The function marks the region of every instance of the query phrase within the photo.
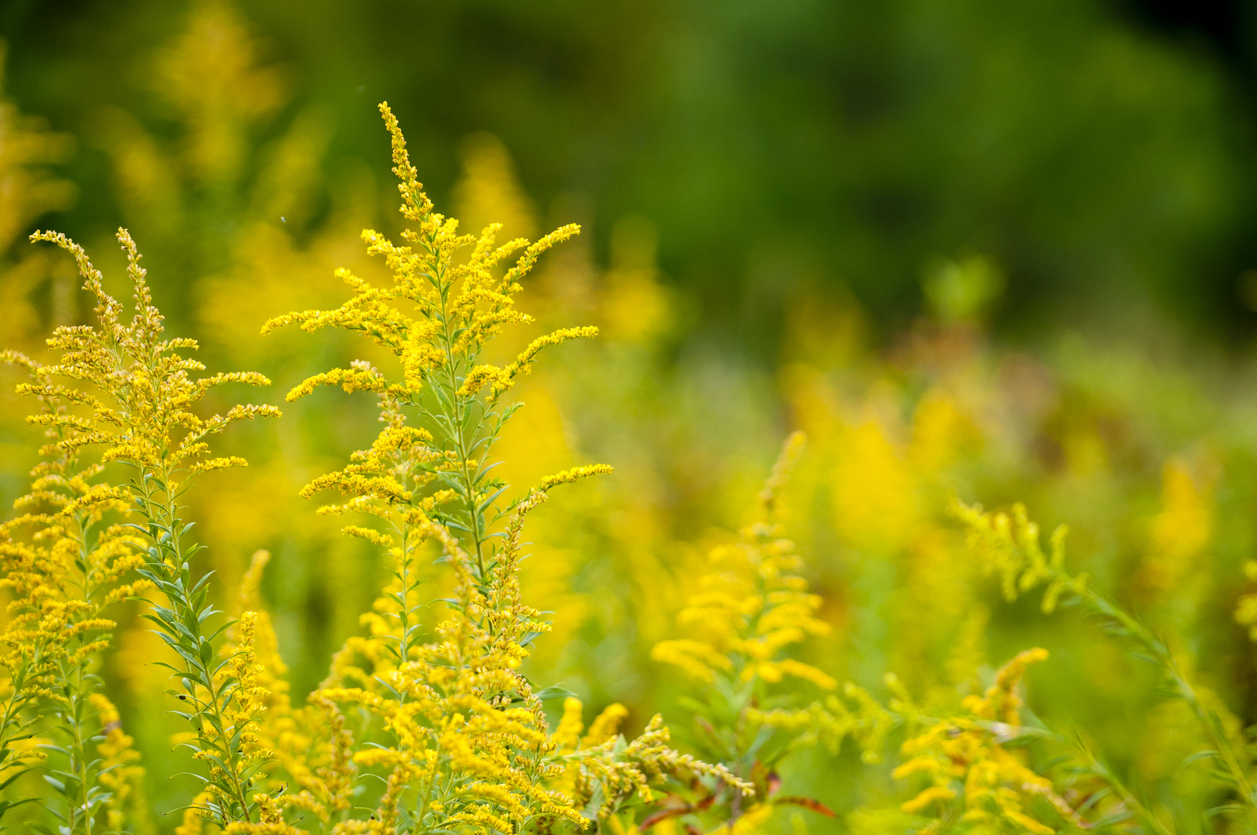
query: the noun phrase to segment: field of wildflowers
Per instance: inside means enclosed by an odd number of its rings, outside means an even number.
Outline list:
[[[673,336],[691,311],[658,271],[655,227],[638,215],[616,221],[604,264],[566,216],[547,235],[502,143],[487,133],[470,138],[448,215],[429,200],[402,133],[411,116],[380,105],[402,219],[375,216],[371,173],[326,183],[316,164],[328,138],[320,113],[302,112],[261,152],[247,142],[249,124],[285,104],[283,76],[257,60],[246,26],[225,4],[205,4],[160,59],[159,88],[177,115],[178,138],[153,134],[122,110],[99,114],[125,227],[111,243],[28,229],[75,194],[51,169],[74,145],[7,101],[0,105],[0,433],[0,498],[13,507],[0,525],[0,827],[12,832],[117,833],[685,833],[1257,833],[1257,400],[1243,384],[1252,370],[1200,355],[1163,362],[1077,335],[1038,353],[997,345],[984,326],[1001,280],[994,262],[975,254],[935,264],[923,283],[930,310],[887,348],[869,344],[857,305],[804,294],[790,302],[780,362],[767,370],[676,352]],[[162,269],[198,275],[192,298],[169,293]]]

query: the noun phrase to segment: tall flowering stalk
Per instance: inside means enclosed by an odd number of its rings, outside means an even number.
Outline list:
[[[350,640],[334,660],[331,676],[310,701],[331,716],[336,738],[327,749],[334,764],[349,732],[336,717],[349,710],[374,720],[356,740],[352,758],[303,781],[308,791],[281,799],[288,806],[312,811],[334,832],[513,832],[560,826],[576,829],[615,813],[629,797],[652,798],[649,785],[673,774],[749,788],[725,769],[674,752],[659,717],[631,743],[614,732],[614,718],[602,719],[600,735],[579,739],[579,703],[569,703],[564,723],[551,735],[540,695],[519,669],[534,639],[549,629],[539,612],[522,601],[518,577],[524,520],[554,486],[610,470],[604,466],[579,467],[554,475],[510,498],[507,484],[494,474],[493,446],[519,404],[503,405],[502,397],[545,347],[597,333],[593,327],[564,328],[536,339],[508,365],[484,363],[483,349],[505,326],[533,321],[514,306],[520,283],[543,252],[579,231],[570,224],[532,243],[520,238],[497,245],[498,223],[475,235],[459,234],[457,221],[437,213],[420,185],[393,112],[383,103],[405,219],[411,223],[397,245],[371,229],[362,233],[370,253],[383,256],[392,274],[392,286],[378,288],[344,270],[339,273],[355,294],[337,310],[296,312],[269,321],[263,332],[294,322],[308,332],[331,326],[359,332],[396,357],[402,373],[395,379],[363,361],[315,375],[288,393],[292,401],[325,384],[377,395],[383,428],[370,448],[354,453],[348,466],[307,484],[304,496],[335,488],[345,501],[320,508],[321,514],[367,514],[375,525],[348,524],[343,530],[386,549],[395,565],[393,581],[366,620],[372,634]],[[417,560],[430,541],[454,575],[456,593],[432,635],[422,631]],[[346,793],[359,769],[381,776],[384,787],[369,818],[355,818]]]
[[[687,800],[677,797],[648,822],[683,816],[695,822],[714,817],[737,832],[759,828],[779,804],[796,804],[833,816],[825,806],[810,798],[781,794],[776,768],[795,746],[815,741],[821,733],[834,746],[849,734],[871,745],[879,744],[887,723],[880,720],[882,712],[850,711],[833,695],[828,700],[831,710],[819,705],[801,711],[787,708],[800,683],[808,683],[823,691],[833,690],[838,683],[822,670],[791,657],[791,649],[811,637],[829,634],[830,626],[816,617],[822,599],[809,591],[794,544],[783,536],[780,494],[805,445],[805,435],[796,431],[787,441],[760,495],[760,519],[742,530],[737,541],[715,547],[708,555],[706,570],[697,578],[697,589],[676,618],[687,637],[661,641],[652,648],[652,659],[676,667],[700,687],[700,698],[694,701],[695,748],[755,786],[753,796],[723,790]]]
[[[117,520],[125,516],[129,506],[96,481],[105,467],[99,463],[84,463],[80,447],[71,441],[66,420],[73,395],[40,385],[42,366],[24,356],[6,351],[0,358],[25,367],[35,382],[24,388],[37,396],[42,409],[28,421],[46,426],[49,442],[41,448],[43,460],[33,469],[31,490],[16,502],[20,515],[0,526],[0,553],[5,559],[5,584],[15,593],[10,609],[12,619],[3,641],[12,648],[8,667],[13,684],[8,709],[22,695],[24,674],[44,667],[42,695],[51,703],[51,715],[57,719],[48,730],[56,741],[41,748],[56,755],[45,778],[63,798],[64,804],[51,810],[60,817],[65,831],[91,833],[99,807],[109,801],[110,793],[99,783],[100,767],[91,745],[101,725],[93,701],[99,698],[99,678],[92,672],[99,654],[109,644],[114,622],[105,616],[105,608],[152,585],[132,574],[143,562],[133,537]],[[22,724],[5,722],[3,734],[14,733]]]
[[[837,682],[818,669],[789,657],[785,649],[813,635],[826,635],[831,627],[814,616],[821,603],[820,597],[808,593],[808,581],[797,573],[803,564],[775,518],[778,495],[805,442],[802,432],[790,436],[771,476],[760,495],[763,519],[743,530],[739,542],[714,549],[708,556],[708,570],[698,578],[699,591],[692,595],[676,620],[693,637],[661,641],[651,652],[655,660],[675,665],[699,682],[712,685],[718,676],[729,679],[729,686],[741,691],[737,700],[744,702],[756,695],[754,687],[781,681],[785,676],[807,681],[829,691]]]
[[[194,577],[190,560],[199,548],[189,542],[179,500],[200,472],[246,463],[241,458],[209,458],[208,439],[237,420],[279,415],[272,406],[237,405],[225,414],[202,419],[191,410],[210,388],[230,381],[265,386],[269,381],[255,373],[218,374],[196,379],[205,366],[177,352],[197,347],[191,339],[162,339],[163,317],[154,306],[136,246],[124,229],[117,236],[127,257],[135,309],[130,322],[124,322],[122,306],[104,290],[102,277],[79,246],[60,234],[37,231],[31,239],[53,242],[74,256],[86,290],[95,297],[97,326],[60,327],[48,342],[60,355],[59,362],[33,369],[37,380],[18,390],[71,408],[47,410],[31,419],[60,434],[54,448],[71,455],[90,445],[104,445],[97,467],[115,462],[128,466],[132,477],[123,484],[100,483],[81,489],[83,495],[68,503],[61,513],[73,519],[81,510],[95,515],[106,509],[128,509],[137,520],[109,534],[120,542],[135,543],[140,559],[134,562],[139,579],[159,592],[164,602],[147,615],[177,657],[177,663],[156,662],[170,668],[179,685],[170,694],[177,696],[192,730],[186,744],[205,767],[204,813],[220,825],[252,821],[256,802],[250,797],[259,757],[250,729],[257,711],[258,693],[250,684],[251,654],[247,641],[227,657],[215,650],[214,642],[223,629],[210,619],[217,613],[209,601],[208,576]],[[101,545],[88,542],[90,526],[72,529],[67,540],[85,554]],[[91,584],[89,560],[83,559],[85,582]],[[67,715],[66,724],[74,728],[77,719]]]

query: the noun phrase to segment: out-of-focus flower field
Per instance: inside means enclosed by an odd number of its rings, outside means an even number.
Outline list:
[[[471,232],[501,221],[501,239],[530,237],[570,220],[597,228],[543,256],[516,301],[538,324],[508,328],[488,355],[507,362],[541,332],[592,323],[601,335],[554,348],[506,396],[525,405],[506,427],[496,453],[504,481],[521,487],[582,463],[606,462],[615,472],[565,487],[529,516],[530,555],[519,574],[525,599],[551,623],[522,668],[531,682],[569,689],[593,715],[618,702],[628,735],[662,712],[679,750],[703,753],[707,705],[703,682],[654,649],[663,642],[699,637],[713,613],[677,620],[713,569],[708,557],[761,517],[761,490],[788,435],[800,430],[807,440],[772,502],[823,623],[790,650],[805,675],[763,675],[803,705],[835,692],[859,716],[861,692],[881,706],[910,695],[925,713],[987,691],[1002,665],[1030,647],[1049,653],[1025,670],[1020,721],[1055,738],[1058,751],[1094,750],[1172,831],[1250,832],[1237,814],[1203,815],[1233,799],[1191,755],[1216,747],[1184,701],[1166,694],[1161,670],[1079,605],[1041,612],[1039,591],[1008,599],[957,514],[957,503],[1007,510],[1020,501],[1048,535],[1066,523],[1065,566],[1159,637],[1230,733],[1257,721],[1257,397],[1252,362],[1172,334],[1145,350],[1096,330],[1065,330],[1025,345],[990,335],[989,319],[1007,284],[999,261],[979,253],[936,258],[922,273],[923,310],[885,335],[853,295],[798,287],[783,300],[780,348],[768,362],[686,340],[702,310],[658,266],[659,229],[640,213],[605,220],[578,200],[544,212],[520,183],[510,149],[494,134],[468,136],[445,210]],[[335,332],[259,334],[264,321],[292,310],[337,308],[346,295],[337,267],[384,286],[388,270],[360,244],[361,228],[396,228],[386,168],[349,167],[330,177],[322,164],[332,133],[327,111],[290,108],[290,79],[258,55],[248,21],[226,3],[204,4],[152,59],[151,95],[166,115],[159,130],[130,111],[103,105],[91,116],[121,218],[147,257],[150,284],[173,332],[200,339],[198,358],[212,371],[256,369],[274,381],[247,401],[281,405],[282,420],[241,424],[222,436],[216,452],[248,459],[249,467],[205,473],[186,503],[202,544],[195,571],[213,571],[211,598],[231,613],[255,551],[271,553],[256,597],[271,619],[292,704],[302,704],[390,580],[387,555],[297,494],[303,485],[369,445],[379,428],[369,397],[326,388],[286,405],[282,395],[316,371],[362,359],[386,367],[387,352]],[[75,140],[5,99],[0,112],[0,345],[43,359],[52,327],[87,322],[92,308],[68,257],[25,236],[77,196],[59,166],[76,154]],[[924,785],[898,767],[911,758],[909,724],[890,719],[881,732],[853,721],[844,739],[799,746],[772,777],[801,799],[720,831],[885,833],[922,830],[945,805],[912,804]],[[171,744],[184,727],[171,710],[164,645],[135,599],[116,604],[114,638],[97,669],[138,754],[152,820],[135,831],[173,831],[198,786],[185,776],[191,759]],[[20,370],[0,370],[0,504],[26,493],[41,430],[23,423],[31,402],[12,393]],[[125,263],[103,231],[82,242],[121,299]],[[441,564],[426,565],[422,596],[450,598],[453,582]],[[1010,818],[947,823],[983,831],[1044,831]],[[1052,767],[1033,741],[1020,761],[1039,771]],[[258,144],[255,127],[281,113],[283,129]],[[1056,782],[1072,809],[1092,790]],[[668,817],[653,826],[679,832],[689,819]],[[560,721],[562,701],[546,702],[552,721]],[[403,127],[425,115],[398,111]],[[210,393],[210,411],[231,407]]]

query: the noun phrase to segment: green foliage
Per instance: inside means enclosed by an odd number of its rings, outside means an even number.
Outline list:
[[[197,68],[190,57],[231,39],[241,23],[220,4],[82,4],[69,16],[32,4],[15,6],[0,22],[12,50],[10,86],[26,111],[45,114],[84,141],[76,176],[86,186],[74,214],[57,225],[74,230],[103,216],[132,228],[163,275],[178,266],[200,275],[219,271],[254,219],[317,231],[319,207],[337,199],[308,169],[343,177],[362,160],[377,161],[372,103],[383,97],[427,118],[410,132],[439,197],[455,179],[459,143],[472,131],[491,129],[520,158],[528,190],[543,206],[575,189],[610,219],[642,212],[660,225],[663,265],[725,329],[749,317],[755,356],[767,359],[782,337],[781,307],[813,284],[838,297],[844,283],[888,325],[922,307],[917,280],[929,259],[977,250],[1003,264],[1009,284],[1003,309],[1014,323],[1062,308],[1081,319],[1080,301],[1120,311],[1130,292],[1163,297],[1173,313],[1199,312],[1209,324],[1237,322],[1236,276],[1250,264],[1252,148],[1243,138],[1252,112],[1233,67],[1190,37],[1179,39],[1137,25],[1128,9],[1075,0],[1010,6],[991,0],[947,4],[900,0],[875,8],[856,2],[797,0],[773,7],[629,2],[589,9],[562,2],[520,4],[486,0],[454,8],[369,2],[347,15],[339,4],[266,0],[241,8],[256,34],[238,60]],[[269,155],[306,142],[292,179],[261,195],[247,186],[274,181]],[[140,165],[144,145],[161,149],[161,165]],[[593,231],[603,252],[612,241],[609,225]],[[104,171],[94,149],[105,148],[113,167]],[[291,188],[303,199],[276,201]]]

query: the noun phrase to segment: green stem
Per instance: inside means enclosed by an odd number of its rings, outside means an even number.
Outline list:
[[[87,680],[87,659],[80,656],[88,641],[83,631],[76,631],[68,654],[58,660],[59,676],[68,704],[59,714],[63,728],[69,735],[68,758],[68,771],[78,781],[78,798],[65,795],[68,805],[66,820],[70,832],[92,833],[91,791],[94,777],[84,731],[85,717],[85,697],[91,689]],[[77,546],[76,566],[80,573],[77,579],[77,599],[90,607],[99,591],[90,560],[90,522],[82,512],[74,514],[70,538]],[[96,614],[94,608],[74,614],[74,624]],[[67,582],[66,597],[71,598],[70,582]]]
[[[167,632],[191,651],[182,657],[187,671],[206,688],[208,696],[203,702],[190,693],[197,709],[196,722],[201,741],[219,749],[219,743],[208,738],[205,732],[205,707],[210,715],[210,724],[220,739],[225,762],[226,787],[232,803],[239,806],[241,820],[252,823],[250,808],[247,800],[248,780],[241,777],[239,741],[233,743],[228,735],[228,726],[224,713],[224,694],[216,682],[212,665],[216,655],[211,652],[209,660],[204,660],[201,648],[208,643],[201,629],[208,606],[198,606],[190,596],[194,584],[182,551],[181,540],[182,521],[179,517],[175,494],[170,485],[172,474],[168,466],[160,472],[161,498],[151,487],[152,479],[140,479],[142,502],[150,514],[150,537],[158,552],[156,559],[150,556],[149,567],[166,581],[161,589],[187,635],[172,629]],[[223,810],[221,826],[231,822],[229,810]],[[173,566],[168,565],[161,553],[167,551]],[[154,536],[153,532],[165,532],[165,537]]]
[[[80,783],[81,809],[83,816],[83,835],[92,835],[92,817],[89,804],[90,800],[91,775],[87,758],[86,744],[83,735],[82,697],[83,689],[83,664],[79,663],[75,665],[76,671],[75,692],[71,706],[72,717],[70,724],[73,732],[71,757],[72,769],[76,771]],[[71,816],[71,831],[76,828]]]
[[[1243,802],[1253,816],[1257,819],[1257,803],[1254,799],[1253,785],[1231,738],[1225,731],[1217,714],[1204,705],[1199,696],[1180,668],[1177,660],[1164,642],[1157,638],[1145,627],[1120,607],[1088,588],[1080,596],[1092,609],[1117,622],[1156,657],[1174,684],[1177,693],[1189,706],[1210,737],[1218,754],[1241,796]]]
[[[1110,786],[1126,808],[1131,811],[1158,835],[1175,835],[1174,831],[1168,828],[1142,803],[1135,796],[1097,755],[1079,739],[1075,739],[1074,746],[1087,758],[1088,766]]]
[[[409,660],[410,642],[409,635],[410,631],[409,602],[411,588],[410,579],[410,563],[408,550],[409,526],[404,520],[400,527],[400,580],[401,584],[400,599],[400,615],[401,633],[399,645],[399,653],[398,666],[405,664]],[[404,692],[400,698],[404,702]]]
[[[82,726],[83,698],[85,694],[85,659],[79,658],[74,665],[74,692],[72,697],[73,731],[72,766],[77,762],[79,772],[85,835],[92,835],[92,818],[89,806],[90,799],[91,775]],[[97,590],[89,560],[90,548],[88,541],[91,525],[80,512],[75,517],[82,580],[80,590],[83,601],[90,604]],[[85,636],[80,632],[76,637],[80,649],[85,645]]]
[[[462,477],[464,497],[467,504],[468,526],[473,546],[472,550],[479,575],[478,579],[483,580],[485,573],[483,558],[483,532],[480,526],[480,518],[476,508],[477,498],[474,489],[474,477],[470,470],[466,439],[464,435],[464,405],[458,391],[457,371],[453,351],[453,337],[449,330],[447,293],[442,295],[443,347],[445,351],[450,401],[454,409],[453,421],[454,429],[453,436],[459,461],[459,473]]]
[[[457,365],[453,350],[454,337],[450,330],[449,304],[450,286],[445,283],[445,266],[439,263],[439,254],[435,247],[435,238],[430,236],[425,243],[428,254],[438,261],[435,282],[441,298],[440,312],[442,348],[445,353],[448,391],[448,397],[453,409],[453,421],[449,434],[459,461],[459,474],[462,478],[462,486],[467,509],[467,525],[473,546],[471,550],[478,573],[478,579],[483,582],[485,572],[483,545],[485,539],[476,506],[477,498],[474,489],[475,478],[470,469],[468,449],[463,423],[465,413],[463,400],[458,393]]]

